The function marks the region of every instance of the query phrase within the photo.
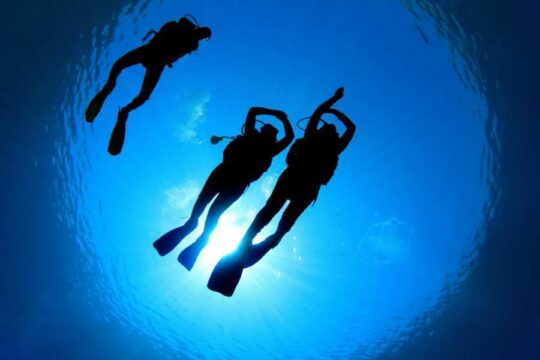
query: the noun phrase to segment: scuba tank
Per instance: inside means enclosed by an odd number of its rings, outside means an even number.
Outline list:
[[[200,27],[200,26],[197,20],[193,15],[189,14],[185,14],[178,22],[171,22],[167,23],[161,28],[159,32],[154,29],[150,29],[146,35],[142,38],[142,42],[145,43],[152,35],[152,41],[156,35],[164,28],[168,25],[166,24],[173,24],[171,23],[177,24],[181,22],[185,23],[194,29],[196,29]]]

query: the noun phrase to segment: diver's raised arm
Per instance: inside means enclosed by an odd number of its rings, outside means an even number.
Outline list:
[[[307,136],[311,136],[316,132],[318,124],[321,119],[321,116],[326,112],[339,100],[344,96],[344,88],[340,87],[335,91],[334,95],[324,102],[320,104],[311,116],[308,123],[306,127],[305,134]]]
[[[258,107],[254,106],[255,107],[251,107],[247,115],[245,126],[246,131],[256,130],[255,129],[256,117],[260,115],[269,115],[274,116],[279,119],[281,115],[281,114],[285,114],[282,111],[270,109],[262,107]],[[286,118],[286,113],[285,116]]]
[[[348,145],[352,139],[354,135],[356,129],[356,125],[342,112],[336,109],[332,108],[327,110],[327,113],[333,114],[345,125],[346,129],[345,133],[340,137],[339,144],[339,152],[341,153]]]
[[[267,109],[260,107],[251,107],[247,114],[246,119],[244,126],[246,132],[251,132],[255,131],[256,117],[259,115],[265,114]]]
[[[294,132],[286,113],[281,111],[279,111],[279,112],[276,116],[283,124],[285,132],[285,136],[280,140],[277,142],[275,154],[277,155],[278,154],[288,147],[294,138]]]

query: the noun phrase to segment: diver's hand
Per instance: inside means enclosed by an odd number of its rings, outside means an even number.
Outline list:
[[[344,96],[344,87],[340,87],[335,91],[334,96],[335,98],[340,99]]]

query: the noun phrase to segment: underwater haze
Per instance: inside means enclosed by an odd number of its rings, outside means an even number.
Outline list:
[[[219,1],[215,0],[67,1],[30,1],[3,3],[1,116],[2,252],[0,264],[0,359],[540,359],[540,301],[539,126],[540,3],[534,0],[505,0]],[[208,175],[221,160],[226,141],[212,146],[211,135],[237,136],[251,105],[287,111],[297,138],[303,136],[302,120],[342,85],[346,92],[337,106],[356,123],[356,135],[341,157],[334,176],[277,247],[256,265],[246,270],[232,298],[207,290],[208,277],[221,256],[233,251],[285,168],[285,151],[274,159],[271,168],[224,214],[192,271],[188,271],[177,262],[177,253],[200,235],[202,224],[173,253],[161,258],[151,245],[160,236],[185,222]],[[126,52],[140,46],[144,34],[186,14],[193,14],[201,25],[211,27],[213,35],[194,52],[166,68],[150,100],[130,114],[125,145],[119,157],[107,154],[107,144],[119,110],[138,93],[145,71],[141,65],[125,70],[93,125],[83,119],[88,102],[104,84],[113,63]],[[254,241],[265,239],[278,225],[275,219]]]

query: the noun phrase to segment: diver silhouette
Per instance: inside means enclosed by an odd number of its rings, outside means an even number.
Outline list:
[[[106,83],[93,99],[86,110],[85,115],[86,121],[93,122],[103,105],[106,99],[115,87],[117,78],[124,69],[139,64],[143,65],[146,69],[144,79],[139,94],[128,104],[119,111],[116,124],[111,135],[108,150],[111,155],[116,155],[121,152],[125,138],[126,124],[129,112],[139,107],[148,100],[160,78],[165,66],[171,67],[174,62],[185,55],[197,50],[201,40],[209,39],[211,35],[211,28],[196,25],[186,17],[182,17],[179,21],[172,21],[164,24],[158,32],[153,30],[149,32],[143,41],[153,32],[154,36],[148,43],[129,52],[118,59],[113,65]]]
[[[294,139],[294,132],[286,114],[282,111],[253,106],[248,112],[242,133],[228,144],[223,153],[223,161],[212,171],[196,201],[190,217],[184,225],[170,231],[154,242],[153,247],[163,256],[171,251],[189,234],[197,227],[199,218],[208,204],[215,198],[209,210],[205,223],[203,232],[195,242],[179,254],[178,261],[190,271],[193,266],[199,254],[209,241],[209,237],[217,225],[219,218],[243,193],[250,184],[258,179],[271,165],[273,157],[283,151]],[[271,115],[279,119],[283,124],[285,131],[285,136],[277,142],[278,129],[268,123],[262,126],[260,131],[255,128],[258,115]],[[213,142],[219,138],[213,137]]]
[[[262,209],[258,213],[242,239],[237,251],[224,257],[216,266],[207,284],[210,289],[221,293],[226,296],[232,296],[241,276],[243,269],[253,265],[261,259],[268,251],[277,246],[286,233],[290,230],[296,221],[306,208],[316,200],[321,186],[327,184],[333,175],[338,163],[340,153],[348,146],[355,132],[355,126],[349,118],[340,111],[332,108],[335,103],[344,96],[344,88],[339,88],[332,97],[321,104],[311,116],[305,131],[304,137],[295,141],[287,155],[287,167],[280,176],[271,195]],[[285,204],[288,199],[289,203],[280,220],[276,232],[258,244],[252,245],[252,241],[259,232],[266,226]],[[322,127],[318,129],[318,123],[324,113],[330,113],[336,116],[346,127],[345,133],[340,137],[334,125],[325,123]]]

